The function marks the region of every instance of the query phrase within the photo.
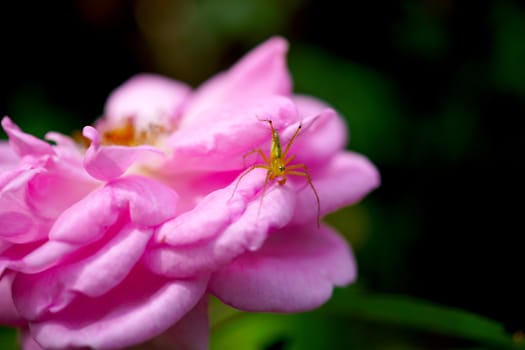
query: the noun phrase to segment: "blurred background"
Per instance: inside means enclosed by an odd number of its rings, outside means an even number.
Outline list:
[[[292,316],[256,315],[226,317],[234,312],[216,305],[217,329],[212,340],[213,348],[266,349],[321,349],[325,348],[388,349],[450,349],[489,346],[460,335],[402,320],[404,316],[427,312],[425,308],[411,310],[411,300],[425,300],[440,307],[465,310],[496,321],[518,340],[525,329],[523,217],[525,82],[525,4],[520,1],[481,1],[417,0],[348,3],[331,0],[194,0],[84,0],[43,2],[3,2],[0,6],[1,63],[0,68],[0,113],[8,115],[26,131],[41,137],[50,129],[68,134],[99,117],[109,92],[137,72],[158,72],[197,86],[213,74],[230,66],[243,54],[272,35],[282,35],[290,41],[289,65],[297,92],[314,95],[330,103],[347,119],[351,134],[349,148],[367,155],[380,169],[383,186],[360,203],[326,219],[341,230],[352,243],[359,265],[359,281],[355,286],[337,292],[329,305],[315,312]],[[377,313],[359,309],[351,300],[366,300],[374,295],[407,297],[398,305],[401,321],[380,315],[392,305],[375,304]],[[3,341],[12,344],[12,334],[3,330]],[[443,324],[449,321],[444,313]]]

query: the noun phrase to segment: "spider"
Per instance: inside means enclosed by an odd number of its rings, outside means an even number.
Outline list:
[[[251,165],[238,179],[232,194],[234,194],[242,178],[255,169],[266,169],[267,171],[259,205],[258,213],[260,212],[265,192],[270,181],[277,179],[278,185],[285,185],[288,175],[300,176],[305,177],[316,198],[317,206],[317,226],[320,227],[320,201],[319,196],[313,184],[309,173],[305,164],[295,164],[289,165],[295,157],[295,155],[287,156],[290,148],[302,128],[302,124],[299,125],[292,137],[287,144],[283,151],[281,145],[280,136],[277,130],[274,128],[272,120],[268,119],[258,119],[261,121],[268,122],[272,133],[272,139],[270,152],[268,156],[260,149],[255,149],[245,154],[242,158],[246,159],[246,157],[255,153],[259,154],[264,163]]]

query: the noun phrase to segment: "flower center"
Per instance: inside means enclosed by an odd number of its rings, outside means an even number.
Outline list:
[[[138,144],[138,139],[136,135],[137,132],[134,124],[130,117],[128,118],[123,125],[116,128],[105,131],[102,135],[101,144],[106,145],[116,145],[133,146]]]
[[[146,127],[139,128],[132,118],[125,118],[120,124],[112,128],[106,128],[102,127],[100,144],[103,145],[135,146],[147,144],[150,145],[158,145],[160,137],[171,131],[163,126],[155,124],[150,124]],[[73,138],[80,144],[88,148],[91,142],[80,133],[74,133]]]

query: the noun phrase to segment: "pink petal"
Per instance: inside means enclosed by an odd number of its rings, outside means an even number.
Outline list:
[[[0,174],[12,169],[15,167],[19,160],[19,158],[15,152],[12,149],[9,143],[4,141],[0,141]]]
[[[317,114],[312,115],[303,119],[303,127],[291,147],[288,156],[296,155],[295,160],[290,164],[299,164],[303,163],[312,168],[324,165],[332,156],[341,151],[347,142],[347,131],[345,123],[337,114],[333,109],[325,109]],[[283,139],[287,141],[296,130],[298,126],[294,125],[287,129],[283,136],[290,135],[289,137]]]
[[[305,95],[296,95],[291,96],[298,109],[301,116],[305,118],[313,117],[328,109],[332,108],[324,102],[314,97]]]
[[[161,334],[187,314],[197,303],[202,298],[208,280],[207,276],[191,280],[166,280],[161,277],[148,274],[140,269],[131,272],[128,278],[117,288],[99,298],[80,298],[68,308],[41,321],[32,323],[31,328],[32,336],[45,348],[65,348],[88,347],[98,349],[117,349],[141,343]]]
[[[261,246],[267,237],[269,231],[282,227],[288,223],[292,217],[295,206],[295,192],[292,186],[280,186],[275,183],[270,185],[267,190],[262,205],[260,195],[256,191],[262,189],[264,181],[264,171],[254,171],[243,178],[234,195],[232,193],[234,185],[212,194],[193,210],[185,213],[172,221],[162,226],[157,235],[159,240],[169,245],[150,249],[145,256],[145,262],[149,268],[157,273],[174,277],[192,276],[203,271],[210,271],[228,262],[232,259],[246,251],[255,250]]]
[[[84,166],[87,172],[92,176],[100,180],[107,181],[119,177],[134,163],[146,157],[157,157],[162,160],[162,152],[157,148],[150,146],[138,146],[134,147],[120,146],[100,146],[100,137],[97,131],[93,127],[87,126],[83,130],[83,135],[91,141],[91,144],[86,152],[84,160]]]
[[[49,235],[50,239],[66,242],[84,244],[102,237],[121,215],[128,213],[131,221],[139,225],[150,226],[155,226],[169,219],[175,215],[178,196],[173,190],[152,179],[140,176],[128,176],[111,182],[104,187],[91,193],[83,199],[63,212],[54,225]]]
[[[54,152],[51,145],[31,135],[25,133],[20,130],[8,117],[4,117],[1,122],[2,126],[9,137],[9,142],[12,148],[19,156],[32,155],[36,156],[43,155],[52,155]]]
[[[0,226],[6,229],[0,231],[0,237],[12,243],[26,243],[36,241],[45,237],[49,228],[51,223],[48,219],[40,217],[37,213],[33,212],[27,200],[27,186],[30,181],[44,170],[38,167],[26,169],[25,166],[20,169],[9,171],[0,175]]]
[[[155,180],[146,177],[138,176],[128,176],[114,181],[107,186],[113,191],[112,197],[113,197],[117,206],[121,207],[125,207],[129,206],[129,212],[131,221],[139,225],[152,226],[158,225],[175,216],[176,212],[176,208],[179,197],[172,189]]]
[[[25,350],[44,350],[32,337],[30,333],[29,329],[25,328],[22,331],[21,341],[22,349]]]
[[[81,146],[75,142],[72,138],[62,134],[55,132],[49,132],[45,134],[45,139],[56,143],[54,149],[57,155],[64,158],[77,158],[80,160],[81,157],[83,157],[83,151]]]
[[[268,124],[259,119],[272,119],[275,128],[281,129],[298,120],[298,114],[295,106],[290,99],[278,96],[270,97],[261,97],[256,103],[231,105],[216,108],[202,113],[197,124],[183,127],[173,133],[167,143],[168,147],[174,150],[173,161],[169,166],[173,169],[182,168],[186,171],[195,170],[214,170],[212,171],[239,169],[243,168],[243,155],[262,144],[269,146],[271,139],[271,132]]]
[[[313,184],[319,194],[321,209],[321,215],[332,212],[343,207],[353,204],[359,201],[372,190],[379,186],[380,178],[377,169],[368,159],[361,155],[351,152],[344,152],[334,157],[330,161],[323,169],[318,170],[312,174],[313,178]],[[297,195],[297,205],[293,223],[300,224],[316,220],[317,214],[316,200],[311,188],[305,185]]]
[[[340,236],[326,226],[319,230],[314,227],[290,227],[272,234],[265,244],[259,251],[246,253],[212,275],[210,283],[210,291],[225,303],[241,310],[271,312],[295,312],[308,310],[318,307],[329,299],[334,285],[343,286],[354,280],[356,275],[356,269],[354,260],[347,244]]]
[[[173,326],[166,331],[149,342],[145,343],[133,348],[133,350],[148,350],[152,349],[159,350],[169,350],[173,349],[182,350],[204,350],[209,349],[209,336],[208,313],[208,298],[206,294],[197,305]]]
[[[158,125],[162,126],[171,125],[180,112],[183,103],[187,98],[191,90],[187,85],[158,75],[148,74],[141,74],[133,77],[116,89],[110,96],[107,101],[105,108],[105,117],[109,124],[118,125],[126,121],[127,118],[133,118],[135,127],[146,130],[153,125]]]
[[[223,104],[230,104],[245,103],[249,100],[253,100],[273,95],[289,96],[291,92],[291,80],[286,65],[286,54],[289,44],[283,39],[275,36],[259,46],[246,55],[228,71],[218,75],[201,86],[193,96],[185,113],[183,124],[199,122],[193,119],[198,119],[201,112],[213,109]]]
[[[237,182],[232,183],[227,187],[212,192],[205,197],[201,199],[197,206],[165,223],[158,229],[157,236],[158,240],[173,246],[193,244],[215,236],[242,215],[249,203],[254,200],[257,192],[261,189],[264,182],[264,172],[258,169],[248,173],[237,185]]]
[[[129,225],[122,228],[113,238],[77,253],[77,261],[73,261],[68,264],[61,264],[52,269],[37,274],[19,275],[14,286],[15,294],[19,312],[27,319],[35,319],[46,311],[56,312],[63,309],[76,298],[79,293],[92,297],[98,297],[108,292],[122,282],[135,265],[143,253],[151,235],[151,230],[135,228]],[[83,258],[78,258],[82,254],[87,256]]]
[[[33,225],[33,221],[31,217],[23,213],[13,211],[11,212],[6,212],[0,213],[0,227],[2,227],[1,235],[5,238],[9,238],[11,236],[15,236],[23,234],[31,230]]]
[[[12,286],[12,281],[14,277],[14,274],[7,274],[1,275],[0,279],[0,324],[3,325],[16,326],[20,326],[24,324],[23,320],[20,316],[13,302],[11,286]]]
[[[51,240],[44,243],[37,247],[35,247],[20,258],[12,261],[9,265],[10,269],[21,272],[31,274],[37,273],[45,270],[61,262],[63,258],[79,249],[79,245],[73,243],[55,241]]]
[[[75,173],[69,169],[63,169],[74,165],[69,163],[59,162],[59,166],[48,167],[45,171],[38,173],[28,182],[26,192],[25,199],[32,212],[43,218],[55,219],[65,210],[84,197],[98,185],[84,172]]]
[[[87,196],[63,212],[55,222],[49,234],[49,239],[77,244],[86,244],[102,237],[108,228],[112,226],[117,220],[121,209],[114,202],[110,187],[105,187],[91,193]]]

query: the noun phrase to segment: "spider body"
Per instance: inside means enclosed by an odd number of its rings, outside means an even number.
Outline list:
[[[288,155],[291,146],[300,132],[302,125],[300,124],[286,146],[283,151],[281,144],[280,136],[278,132],[273,126],[273,122],[267,118],[260,121],[268,122],[272,133],[272,139],[270,151],[268,156],[260,149],[255,149],[245,154],[244,159],[248,156],[255,153],[261,157],[264,163],[252,165],[240,176],[235,186],[233,193],[235,193],[237,186],[243,177],[255,169],[264,169],[267,171],[259,205],[259,212],[261,207],[265,192],[270,182],[277,179],[277,183],[282,186],[286,183],[288,175],[299,176],[305,177],[315,196],[317,204],[317,225],[320,226],[320,200],[317,192],[313,184],[305,164],[290,164],[296,155]]]

